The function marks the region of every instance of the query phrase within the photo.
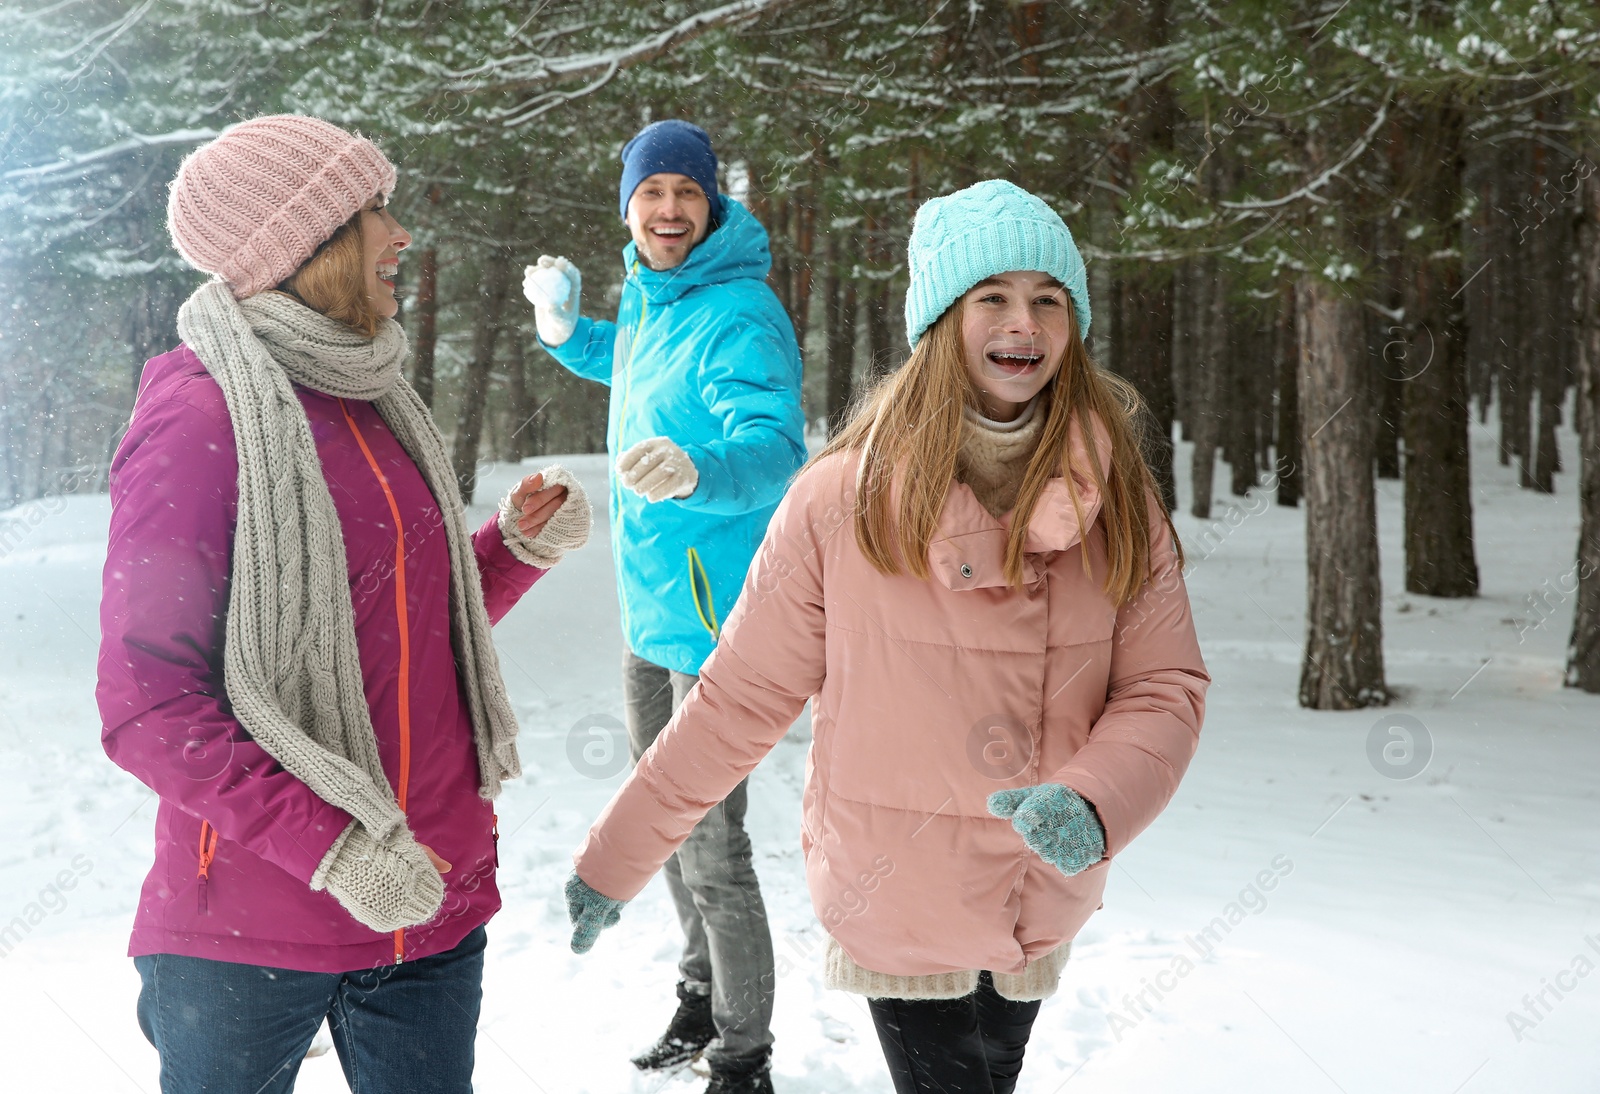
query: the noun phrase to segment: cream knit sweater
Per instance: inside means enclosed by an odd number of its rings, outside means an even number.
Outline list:
[[[1043,428],[1037,396],[1012,423],[994,422],[969,408],[965,409],[965,424],[957,468],[957,478],[969,486],[986,509],[997,518],[1012,508]],[[860,967],[830,936],[823,957],[825,986],[875,998],[922,999],[960,998],[972,993],[978,985],[979,971],[969,970],[921,976],[894,976]],[[1054,994],[1071,949],[1070,942],[1028,964],[1022,973],[991,973],[997,993],[1014,1001],[1042,1000]]]
[[[1014,421],[1002,423],[986,418],[969,407],[964,409],[964,425],[962,441],[957,461],[956,477],[971,488],[984,508],[997,519],[1013,507],[1029,462],[1037,446],[1042,430],[1044,417],[1036,396]]]

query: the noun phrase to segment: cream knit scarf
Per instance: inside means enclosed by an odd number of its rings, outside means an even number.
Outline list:
[[[402,327],[388,318],[371,339],[281,293],[268,291],[237,302],[223,282],[208,283],[180,308],[177,331],[223,389],[235,434],[239,467],[237,516],[224,653],[226,691],[237,719],[264,749],[326,801],[346,811],[381,842],[405,822],[383,770],[363,686],[341,526],[294,383],[338,397],[371,401],[420,471],[443,515],[451,567],[450,613],[454,653],[472,722],[483,798],[494,799],[503,780],[519,775],[515,721],[499,669],[458,488],[442,438],[425,405],[400,374],[409,347]]]

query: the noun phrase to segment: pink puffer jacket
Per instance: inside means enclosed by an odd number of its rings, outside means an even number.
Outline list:
[[[1072,939],[1100,903],[1110,859],[1070,879],[1029,850],[1008,822],[989,815],[985,798],[996,789],[1062,782],[1094,804],[1105,827],[1109,855],[1115,856],[1165,808],[1195,751],[1208,683],[1170,533],[1157,508],[1150,509],[1154,575],[1135,599],[1118,609],[1100,588],[1106,556],[1098,493],[1079,479],[1089,535],[1083,535],[1064,482],[1051,482],[1029,521],[1026,588],[1008,588],[1002,571],[1008,524],[989,515],[966,485],[952,483],[930,556],[932,579],[878,573],[857,546],[852,518],[857,457],[839,453],[803,471],[776,514],[718,646],[681,709],[597,821],[575,858],[578,874],[601,894],[632,899],[708,810],[759,762],[812,698],[813,741],[809,755],[801,836],[814,908],[826,929],[861,967],[899,977],[981,969],[1013,974]]]

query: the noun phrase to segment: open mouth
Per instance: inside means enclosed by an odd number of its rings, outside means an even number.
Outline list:
[[[379,263],[376,268],[377,278],[390,289],[394,289],[398,271],[398,262]]]
[[[1002,376],[1018,376],[1026,374],[1041,366],[1045,358],[1043,353],[1030,349],[1019,348],[994,350],[987,353],[986,358]]]
[[[690,230],[687,225],[652,225],[649,230],[652,234],[665,242],[676,242],[687,236]]]

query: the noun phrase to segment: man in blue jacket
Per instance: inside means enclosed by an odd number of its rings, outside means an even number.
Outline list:
[[[633,239],[622,251],[626,276],[616,322],[579,316],[580,273],[567,259],[544,256],[525,273],[524,292],[533,303],[540,342],[563,367],[612,387],[607,442],[613,461],[608,505],[626,651],[624,677],[630,745],[636,762],[695,683],[789,480],[804,460],[800,357],[791,322],[765,280],[771,264],[767,233],[752,215],[717,191],[716,156],[703,129],[672,119],[644,127],[623,149],[620,211]],[[744,828],[746,789],[744,784],[708,814],[664,870],[686,939],[680,970],[679,1008],[663,1038],[633,1062],[646,1070],[679,1066],[704,1052],[713,1072],[708,1094],[768,1093],[774,971],[772,942]]]

